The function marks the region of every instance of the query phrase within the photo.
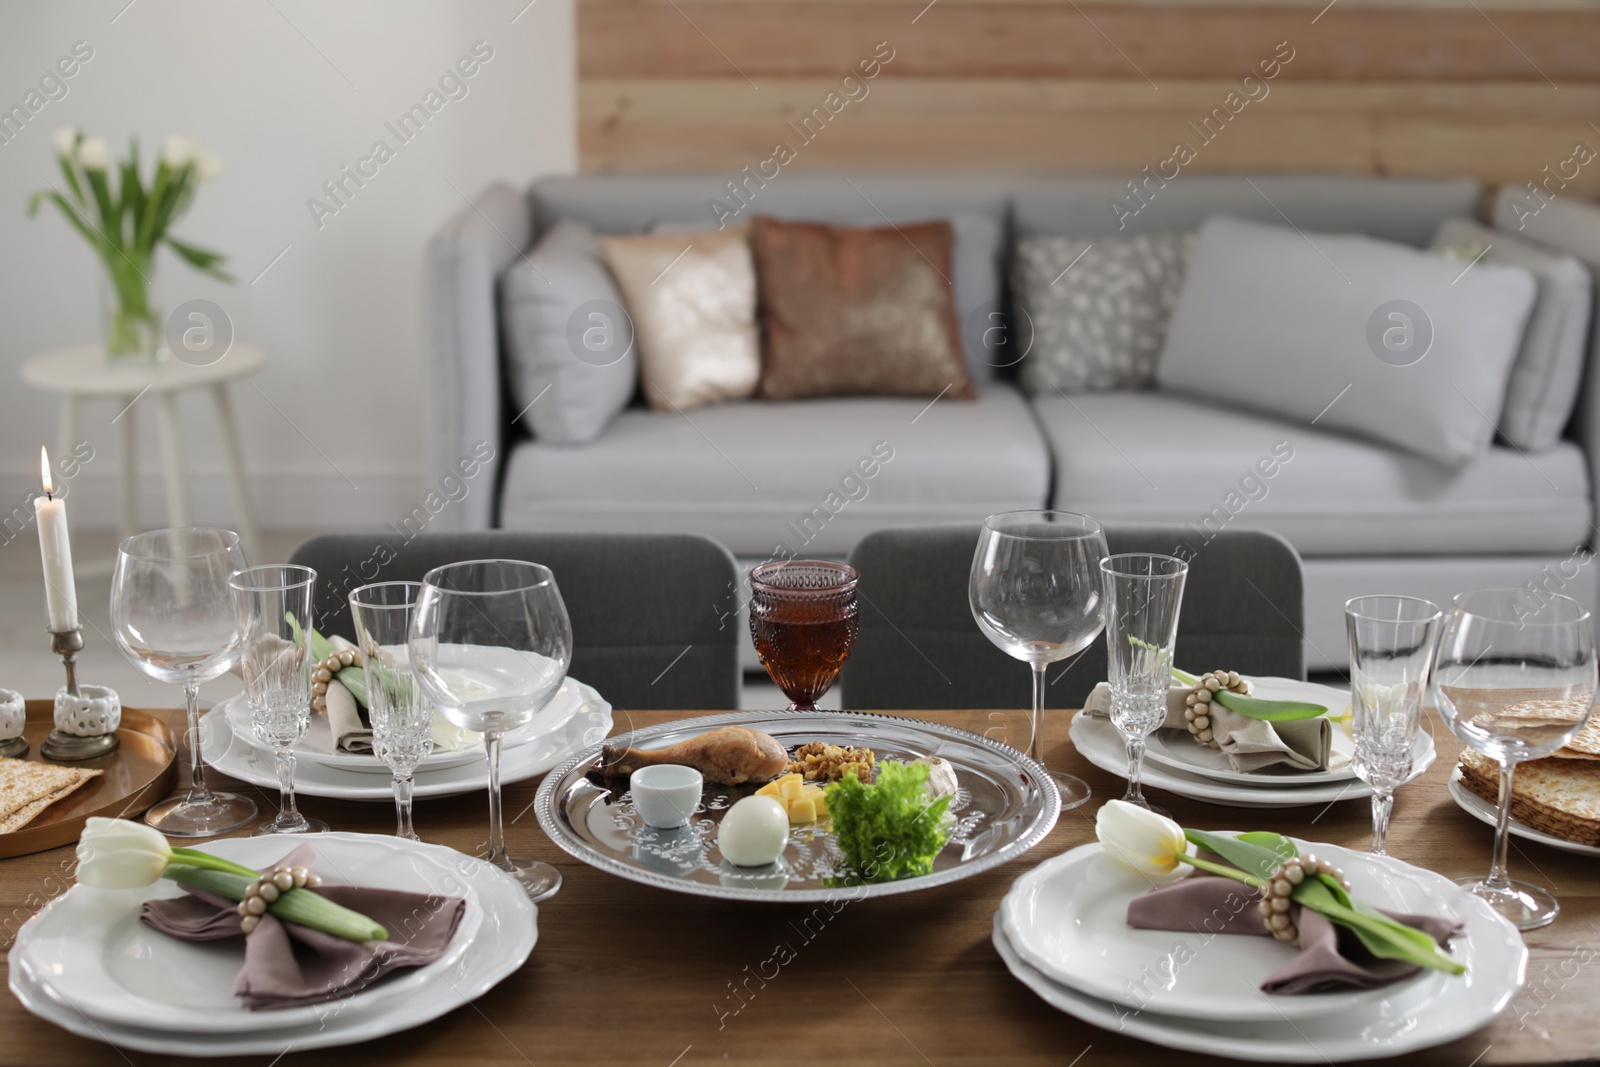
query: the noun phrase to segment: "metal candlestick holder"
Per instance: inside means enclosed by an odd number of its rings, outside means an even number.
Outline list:
[[[115,731],[115,723],[101,732],[84,734],[69,732],[61,728],[61,705],[65,696],[76,704],[85,698],[76,678],[76,655],[85,647],[81,628],[63,631],[50,630],[52,651],[61,657],[66,673],[66,685],[57,696],[56,726],[39,748],[41,756],[55,761],[81,761],[107,755],[119,747],[120,741]],[[116,692],[104,687],[88,686],[90,702],[118,700]],[[116,720],[120,721],[120,704],[117,704]]]

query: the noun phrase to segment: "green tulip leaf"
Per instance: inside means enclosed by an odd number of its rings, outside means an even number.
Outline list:
[[[1323,875],[1304,881],[1294,892],[1294,901],[1323,915],[1332,922],[1351,930],[1368,950],[1379,958],[1394,959],[1451,974],[1465,974],[1465,966],[1440,949],[1434,938],[1425,932],[1400,922],[1353,898],[1339,885]]]
[[[1212,852],[1246,873],[1262,879],[1269,877],[1292,853],[1287,855],[1275,848],[1242,837],[1230,838],[1199,830],[1184,828],[1185,837],[1192,843]]]

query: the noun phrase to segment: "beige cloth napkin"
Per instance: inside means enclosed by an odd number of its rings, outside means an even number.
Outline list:
[[[1281,771],[1324,771],[1338,769],[1349,761],[1333,750],[1333,723],[1324,716],[1288,722],[1273,723],[1240,715],[1213,701],[1210,713],[1214,738],[1235,772],[1254,773],[1266,770]],[[1189,688],[1174,684],[1167,691],[1167,717],[1161,728],[1179,731],[1189,743],[1197,744],[1189,733],[1184,713]],[[1108,719],[1111,703],[1110,683],[1102,682],[1090,693],[1083,710],[1096,717]]]
[[[353,695],[336,679],[329,684],[326,695],[326,712],[335,751],[369,756],[374,751],[371,727],[362,720],[359,707]],[[337,635],[329,637],[330,642],[337,650],[356,649],[352,643]]]

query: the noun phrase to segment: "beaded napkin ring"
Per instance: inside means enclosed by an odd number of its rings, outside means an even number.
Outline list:
[[[249,885],[236,910],[241,917],[241,927],[246,935],[252,934],[270,905],[284,893],[296,888],[312,888],[321,884],[321,878],[304,867],[279,866]]]
[[[313,675],[313,690],[312,704],[313,710],[326,714],[326,693],[336,674],[345,667],[362,666],[363,660],[360,652],[351,648],[337,651],[318,663]]]
[[[1187,728],[1196,741],[1215,749],[1221,748],[1215,739],[1210,716],[1210,705],[1217,691],[1225,690],[1247,696],[1251,691],[1250,683],[1234,671],[1217,670],[1203,674],[1193,689],[1186,695],[1184,712]]]
[[[1329,862],[1308,854],[1287,860],[1274,870],[1267,882],[1261,887],[1262,897],[1258,905],[1266,926],[1274,938],[1289,943],[1298,943],[1298,928],[1289,915],[1293,892],[1306,878],[1321,874],[1330,876],[1349,893],[1351,888],[1342,871]]]

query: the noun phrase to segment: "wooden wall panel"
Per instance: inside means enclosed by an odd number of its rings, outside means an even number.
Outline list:
[[[1130,177],[1168,157],[1179,137],[1200,146],[1187,125],[1213,109],[1279,41],[1288,40],[1295,53],[1265,97],[1246,106],[1185,170],[1470,175],[1492,183],[1537,181],[1581,142],[1600,148],[1600,5],[1596,0],[1531,0],[1511,6],[1442,0],[1340,0],[1333,6],[1288,0],[1222,5],[1196,0],[1070,4],[1014,0],[914,0],[907,2],[768,0],[579,0],[581,167],[601,171],[734,171],[767,159],[780,141],[795,150],[794,168],[1095,173]],[[786,124],[815,109],[880,40],[895,51],[864,99],[845,105],[817,138],[805,143]],[[1600,195],[1600,161],[1584,167],[1567,192]]]

